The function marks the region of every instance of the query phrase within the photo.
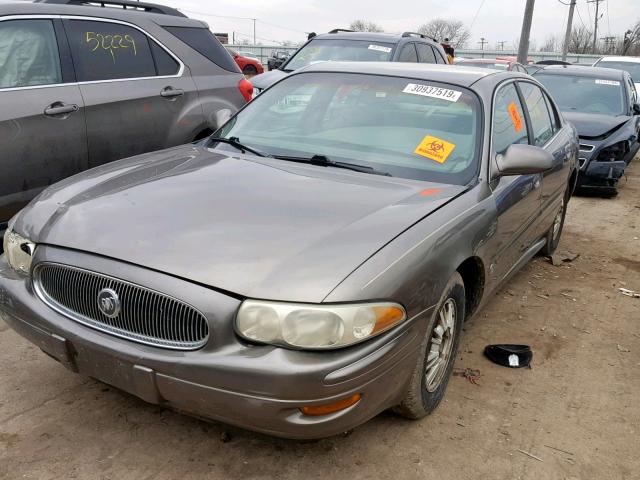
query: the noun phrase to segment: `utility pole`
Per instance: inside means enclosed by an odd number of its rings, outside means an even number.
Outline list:
[[[574,12],[576,4],[576,0],[571,0],[565,36],[562,53],[562,61],[566,61],[569,45],[571,38],[572,27]]]
[[[587,3],[596,3],[595,18],[594,34],[593,39],[593,45],[592,49],[594,54],[596,53],[597,41],[598,22],[599,20],[599,3],[603,2],[605,0],[588,0]]]
[[[605,44],[605,49],[606,53],[611,53],[614,48],[615,44],[615,38],[617,37],[611,36],[606,36],[601,38],[601,40],[603,40]]]
[[[256,45],[257,45],[256,34],[256,18],[253,18],[253,44]]]
[[[530,34],[535,1],[535,0],[527,0],[523,21],[519,45],[517,61],[526,66],[528,55]]]
[[[504,44],[507,42],[505,41],[500,41],[495,43],[497,44],[495,45],[500,45],[500,50],[503,51],[504,49]]]
[[[488,43],[488,41],[486,41],[485,37],[481,37],[480,41],[478,43],[480,44],[481,48],[481,50],[484,50],[484,45]]]

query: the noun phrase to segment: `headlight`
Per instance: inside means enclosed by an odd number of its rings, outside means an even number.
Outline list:
[[[603,162],[612,161],[622,161],[629,152],[629,146],[627,141],[621,141],[605,148],[601,150],[597,157],[597,161]]]
[[[4,235],[3,246],[4,252],[8,262],[11,267],[21,273],[28,275],[30,272],[32,260],[32,256],[35,249],[35,244],[29,240],[10,230],[7,230]]]
[[[247,300],[241,305],[236,320],[236,331],[245,339],[262,343],[305,349],[333,349],[355,344],[375,336],[406,320],[406,313],[403,307],[394,303],[346,304],[348,305],[311,305]]]

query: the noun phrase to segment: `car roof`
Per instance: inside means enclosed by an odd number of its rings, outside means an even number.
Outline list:
[[[354,73],[422,79],[430,81],[456,84],[465,87],[469,87],[480,79],[493,75],[504,75],[512,72],[494,71],[489,69],[448,65],[393,62],[323,62],[300,69],[296,73],[320,72],[343,73]],[[526,78],[525,76],[515,73],[511,75]]]
[[[207,23],[197,20],[180,16],[146,12],[129,9],[110,7],[103,7],[91,5],[64,5],[52,3],[44,3],[17,2],[13,3],[0,3],[0,17],[6,16],[33,15],[64,15],[103,18],[135,23],[137,19],[151,21],[162,26],[176,26],[207,27]]]
[[[640,63],[640,57],[620,56],[608,56],[602,58],[598,60],[598,63],[605,61],[625,62],[630,63]]]
[[[314,39],[353,40],[374,41],[392,43],[397,43],[404,39],[415,41],[422,41],[428,43],[438,43],[428,37],[421,37],[416,35],[408,36],[404,36],[401,34],[396,34],[376,32],[341,32],[319,34],[312,38]]]
[[[593,77],[593,78],[610,79],[620,80],[625,74],[622,70],[598,67],[594,67],[566,65],[549,65],[538,70],[535,74],[544,73],[559,75]]]
[[[493,59],[473,58],[467,58],[459,60],[459,63],[466,63],[499,64],[506,64],[517,63],[512,61],[503,59]]]

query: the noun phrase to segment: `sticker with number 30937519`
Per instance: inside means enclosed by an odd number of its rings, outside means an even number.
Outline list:
[[[462,92],[445,88],[427,85],[416,84],[410,83],[404,88],[403,93],[407,93],[417,95],[441,99],[453,102],[457,102],[462,94]]]

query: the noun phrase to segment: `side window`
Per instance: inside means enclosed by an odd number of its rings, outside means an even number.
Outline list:
[[[630,106],[632,107],[634,103],[638,103],[638,92],[637,92],[634,84],[630,77],[627,77],[626,81],[628,86],[630,102]]]
[[[418,59],[414,43],[409,43],[404,46],[400,54],[398,61],[401,62],[406,62],[417,63]]]
[[[66,20],[65,25],[69,39],[78,81],[92,81],[148,77],[157,75],[153,57],[147,36],[138,30],[122,24],[96,21],[74,20]]]
[[[443,57],[439,50],[435,49],[433,49],[434,51],[435,57],[438,64],[448,64],[446,57],[447,56]]]
[[[57,84],[62,82],[62,76],[57,41],[52,21],[44,19],[31,19],[27,20],[12,20],[0,22],[0,88],[11,88],[31,86]]]
[[[543,94],[545,99],[546,105],[551,118],[552,125],[554,134],[561,129],[561,124],[560,117],[557,111],[549,97],[545,94]]]
[[[528,144],[528,136],[524,113],[522,107],[515,85],[512,83],[499,88],[496,94],[492,128],[493,138],[493,147],[496,153],[504,153],[511,144]]]
[[[428,63],[432,64],[436,63],[436,58],[432,49],[431,46],[423,43],[417,43],[416,46],[418,55],[418,59],[420,63]]]
[[[157,74],[159,76],[168,76],[175,75],[179,72],[180,66],[178,62],[165,50],[153,40],[149,39],[149,43],[151,46],[152,55],[155,62]]]
[[[519,83],[531,121],[531,125],[533,134],[534,145],[538,146],[542,146],[554,135],[554,130],[552,122],[544,95],[541,89],[537,86],[533,84],[524,82]]]

